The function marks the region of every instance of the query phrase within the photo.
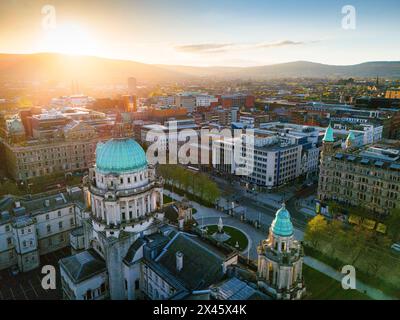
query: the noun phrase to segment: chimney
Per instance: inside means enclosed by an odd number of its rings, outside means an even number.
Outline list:
[[[183,253],[179,251],[177,252],[176,253],[176,268],[177,272],[180,272],[183,268]]]

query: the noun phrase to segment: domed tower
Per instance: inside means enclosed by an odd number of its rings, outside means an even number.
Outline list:
[[[84,221],[85,247],[94,249],[105,259],[109,273],[111,299],[122,299],[124,293],[119,291],[124,288],[121,268],[123,259],[126,255],[129,248],[138,238],[144,235],[154,233],[162,222],[164,216],[160,209],[163,203],[163,196],[162,181],[156,177],[155,169],[148,165],[145,152],[136,141],[126,138],[115,138],[103,143],[98,143],[96,150],[96,166],[89,170],[88,185],[85,189],[86,193],[86,202],[89,213],[89,217]]]
[[[97,231],[104,231],[107,237],[111,236],[118,238],[121,231],[133,233],[139,233],[145,230],[153,221],[157,210],[162,204],[162,190],[161,185],[155,176],[155,169],[148,166],[145,152],[137,142],[131,139],[122,138],[118,139],[112,139],[105,143],[98,143],[96,150],[96,165],[89,173],[89,187],[91,210],[91,216],[93,220],[93,225]]]
[[[302,274],[303,254],[302,248],[300,243],[294,239],[294,231],[289,212],[284,205],[276,212],[276,216],[271,225],[268,238],[262,242],[258,248],[258,269],[257,274],[259,287],[264,290],[277,299],[283,299],[288,300],[297,299],[301,299],[305,291]]]

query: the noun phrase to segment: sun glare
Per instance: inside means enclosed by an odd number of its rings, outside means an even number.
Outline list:
[[[42,47],[44,51],[53,52],[57,52],[66,54],[81,55],[95,54],[96,52],[95,44],[94,39],[86,29],[78,25],[72,24],[67,24],[63,25],[60,25],[53,29],[45,31],[45,33]]]

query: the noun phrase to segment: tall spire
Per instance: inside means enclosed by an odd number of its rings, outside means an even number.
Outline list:
[[[323,142],[334,142],[334,136],[333,127],[332,129],[331,125],[330,123],[327,129],[326,128],[325,134],[323,140]]]

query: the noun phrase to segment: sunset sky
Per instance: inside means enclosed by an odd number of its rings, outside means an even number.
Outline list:
[[[85,54],[150,63],[208,66],[212,65],[251,66],[301,60],[332,64],[351,64],[379,60],[400,60],[399,24],[400,4],[398,0],[324,1],[283,0],[279,1],[259,0],[204,0],[200,1],[186,0],[48,0],[0,0],[0,53],[58,52],[76,54]],[[342,25],[342,6],[350,4],[356,8],[356,30],[343,30]],[[45,4],[53,5],[56,11],[56,28],[45,29],[42,25],[44,15],[40,12]]]

